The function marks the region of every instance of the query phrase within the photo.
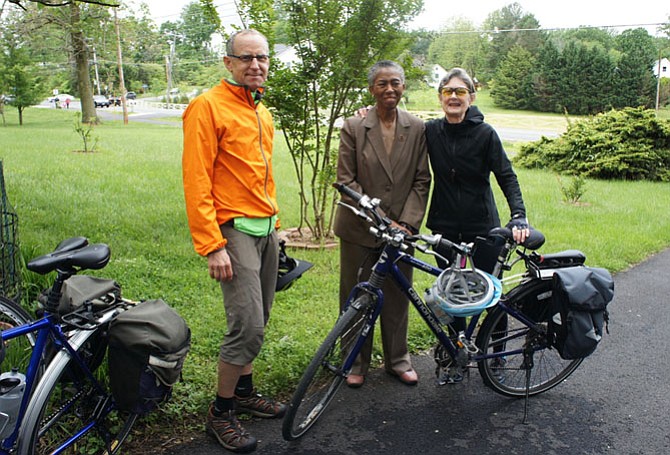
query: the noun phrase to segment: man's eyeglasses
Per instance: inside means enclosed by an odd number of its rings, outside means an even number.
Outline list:
[[[255,58],[259,63],[268,63],[270,56],[266,54],[250,55],[237,55],[229,54],[226,56],[237,59],[246,64],[250,64]]]
[[[470,92],[467,88],[463,87],[444,87],[442,88],[441,88],[440,92],[443,96],[448,97],[452,95],[454,93],[458,96],[464,96],[470,93]]]

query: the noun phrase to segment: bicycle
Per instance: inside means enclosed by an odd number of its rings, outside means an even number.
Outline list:
[[[121,445],[129,434],[138,415],[119,410],[109,389],[107,376],[97,369],[106,355],[107,345],[106,331],[111,321],[121,312],[137,304],[112,292],[84,301],[81,306],[66,314],[59,314],[59,304],[64,283],[80,271],[101,269],[107,265],[111,254],[106,244],[90,244],[83,236],[62,241],[53,252],[33,259],[27,265],[27,269],[42,275],[56,271],[56,277],[48,293],[41,317],[35,320],[18,304],[4,297],[0,297],[0,363],[3,379],[0,383],[0,401],[9,396],[9,392],[14,392],[13,408],[5,400],[0,402],[0,454],[85,453],[117,453]]]
[[[370,233],[383,242],[383,250],[367,282],[358,283],[351,292],[344,310],[307,367],[289,404],[282,426],[283,438],[289,441],[302,437],[322,415],[348,375],[363,344],[380,313],[383,303],[382,284],[388,279],[394,281],[405,294],[438,340],[433,352],[438,380],[452,369],[466,370],[477,368],[486,386],[505,396],[525,398],[524,423],[528,416],[528,397],[542,393],[558,385],[577,369],[583,359],[563,360],[551,344],[552,336],[547,329],[552,291],[552,270],[584,264],[585,257],[580,251],[572,250],[543,256],[536,252],[545,242],[542,232],[532,229],[530,237],[519,246],[514,242],[511,230],[496,227],[484,241],[496,243],[500,250],[493,273],[489,275],[473,268],[472,257],[476,244],[455,244],[437,235],[411,235],[391,227],[391,222],[379,212],[380,201],[358,193],[341,184],[334,184],[335,188],[355,202],[359,208],[339,202],[370,223]],[[438,278],[423,301],[399,269],[399,261]],[[411,247],[426,254],[444,258],[433,250],[440,245],[455,252],[458,259],[443,271],[405,252]],[[471,317],[465,331],[450,336],[448,327],[454,316]],[[503,274],[520,261],[524,261],[525,272],[500,280]],[[451,312],[446,314],[434,302],[450,298]],[[511,289],[503,294],[500,289],[504,286]]]

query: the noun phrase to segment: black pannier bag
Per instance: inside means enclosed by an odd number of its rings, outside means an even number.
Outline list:
[[[161,299],[144,301],[118,315],[110,324],[108,361],[110,385],[114,399],[120,409],[144,415],[152,411],[161,403],[169,399],[174,385],[181,377],[181,373],[185,358],[190,349],[190,330],[183,318]]]
[[[586,357],[595,351],[603,335],[603,329],[607,330],[608,317],[607,306],[614,296],[614,284],[610,273],[606,270],[601,268],[581,267],[570,267],[556,270],[553,276],[552,307],[552,316],[549,322],[550,333],[553,337],[553,345],[563,359],[570,360]]]

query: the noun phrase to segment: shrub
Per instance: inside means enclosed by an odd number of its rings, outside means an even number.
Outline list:
[[[560,173],[578,175],[589,178],[664,181],[670,181],[670,121],[657,119],[653,110],[641,108],[625,108],[597,115],[586,120],[572,123],[561,137],[554,139],[543,138],[538,141],[522,146],[514,161],[516,165],[528,168],[548,168]]]
[[[560,189],[564,202],[574,204],[578,203],[584,194],[585,192],[585,187],[586,183],[584,178],[580,176],[574,176],[567,185],[563,183],[563,181],[559,174],[557,177]]]

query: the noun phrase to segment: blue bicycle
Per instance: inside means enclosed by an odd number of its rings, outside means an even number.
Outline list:
[[[527,415],[528,397],[544,392],[559,384],[577,369],[583,359],[564,360],[552,346],[548,325],[552,292],[552,273],[557,268],[583,265],[585,255],[575,250],[542,256],[535,252],[544,242],[544,236],[535,229],[521,246],[514,243],[510,229],[495,228],[483,242],[494,242],[500,251],[493,272],[488,275],[472,266],[473,251],[478,245],[453,243],[436,235],[409,236],[402,231],[391,227],[391,222],[379,212],[380,201],[358,193],[343,185],[335,184],[336,188],[356,203],[357,207],[341,203],[372,224],[369,232],[383,242],[383,250],[368,281],[359,283],[351,292],[345,309],[309,364],[294,393],[283,421],[282,432],[286,440],[294,440],[304,435],[324,412],[349,373],[358,354],[380,313],[384,300],[381,289],[386,279],[391,279],[404,292],[438,340],[434,353],[438,381],[446,381],[454,369],[464,372],[477,367],[485,385],[508,397],[525,397],[524,422]],[[397,266],[400,261],[438,278],[422,300]],[[435,247],[454,250],[457,259],[444,271],[406,253],[409,247],[436,256]],[[465,331],[459,333],[449,329],[454,316],[470,317]],[[504,271],[510,271],[518,261],[525,261],[524,273],[500,280]],[[510,290],[501,293],[502,286]]]
[[[118,410],[108,386],[108,376],[98,370],[107,350],[107,327],[117,314],[137,303],[121,298],[119,293],[109,292],[84,301],[76,308],[64,314],[60,302],[64,283],[80,271],[103,269],[110,259],[110,250],[106,244],[89,244],[86,238],[78,237],[62,241],[53,252],[34,259],[26,265],[29,270],[41,274],[56,272],[56,277],[48,293],[42,316],[35,321],[16,303],[3,297],[0,303],[0,454],[47,454],[117,453],[130,431],[138,416]]]

